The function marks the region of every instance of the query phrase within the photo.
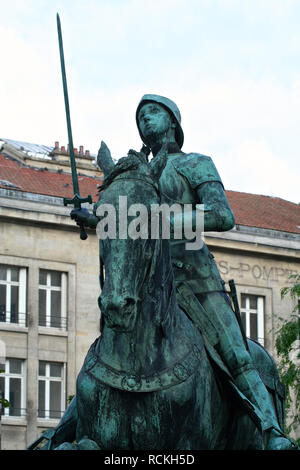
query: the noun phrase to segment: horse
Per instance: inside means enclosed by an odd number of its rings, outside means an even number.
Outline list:
[[[45,438],[48,442],[41,449],[66,450],[70,449],[117,450],[186,450],[261,449],[263,445],[262,436],[255,418],[249,412],[250,404],[235,388],[228,371],[212,354],[202,331],[178,304],[169,241],[159,236],[155,238],[148,236],[151,223],[151,206],[160,203],[159,178],[162,168],[151,169],[141,154],[131,154],[118,162],[104,182],[97,210],[113,206],[118,221],[116,237],[100,239],[100,257],[105,269],[105,277],[99,301],[101,313],[101,333],[90,348],[77,378],[75,395],[56,429],[47,430],[29,449],[39,447]],[[120,237],[121,216],[120,196],[126,196],[128,205],[141,211],[141,205],[147,208],[149,216],[144,227],[144,237]],[[269,389],[276,399],[274,383],[280,383],[275,363],[261,346],[248,339],[250,349],[260,371],[271,378]],[[128,215],[127,223],[135,223],[132,215]],[[279,414],[282,418],[282,403],[279,399]]]

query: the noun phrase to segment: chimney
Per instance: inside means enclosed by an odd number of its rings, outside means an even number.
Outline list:
[[[77,156],[78,152],[77,148],[74,148],[74,154],[76,154]]]
[[[88,150],[85,151],[85,156],[90,156],[90,151]]]
[[[81,149],[79,151],[80,155],[83,155],[84,151],[84,148],[81,144],[79,148]]]
[[[61,152],[65,153],[66,152],[65,147],[66,146],[61,146]]]
[[[55,150],[59,150],[59,142],[57,141],[55,141]]]

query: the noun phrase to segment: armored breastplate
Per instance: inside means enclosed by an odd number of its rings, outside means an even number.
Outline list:
[[[197,198],[196,188],[201,182],[214,181],[221,181],[219,176],[210,158],[194,154],[170,154],[159,181],[162,200],[161,202],[171,205],[175,203],[180,204],[202,204]],[[200,293],[223,290],[223,285],[213,256],[209,251],[204,242],[201,250],[186,250],[186,240],[178,241],[179,240],[171,241],[171,254],[174,268],[175,280],[178,282],[187,282],[195,293]]]
[[[177,171],[174,165],[174,161],[180,158],[184,158],[183,154],[171,154],[168,158],[167,163],[164,169],[160,178],[160,189],[163,201],[163,202],[171,204],[175,203],[184,204],[196,204],[197,202],[196,195],[194,191],[187,180],[181,175]]]

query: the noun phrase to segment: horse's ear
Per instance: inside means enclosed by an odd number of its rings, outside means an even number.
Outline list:
[[[156,156],[150,161],[151,172],[153,179],[158,183],[162,173],[165,167],[167,162],[168,152],[168,148],[167,143],[164,143],[162,147]]]
[[[111,156],[111,153],[105,142],[101,141],[101,145],[97,156],[97,164],[99,168],[103,171],[104,176],[106,176],[111,172],[115,165]]]

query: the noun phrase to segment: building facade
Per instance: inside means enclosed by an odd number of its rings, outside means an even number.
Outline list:
[[[55,426],[62,415],[68,402],[68,397],[75,393],[75,381],[89,346],[99,334],[100,315],[97,303],[99,292],[99,271],[98,242],[95,232],[90,231],[86,241],[80,240],[77,227],[69,216],[71,208],[63,205],[63,196],[72,197],[72,183],[69,165],[65,165],[67,155],[64,149],[34,147],[25,143],[18,144],[9,142],[4,146],[0,160],[0,335],[3,359],[1,369],[6,371],[0,375],[1,392],[11,405],[3,410],[1,422],[1,449],[23,449],[37,438],[45,428]],[[77,167],[82,195],[91,194],[97,200],[97,184],[101,184],[103,174],[93,165],[94,157],[77,155]]]
[[[63,196],[72,197],[72,184],[67,152],[56,143],[53,148],[2,139],[0,158],[0,361],[0,392],[11,404],[1,412],[1,449],[23,449],[32,442],[48,427],[54,427],[62,415],[70,397],[75,393],[76,378],[90,345],[100,333],[100,314],[97,301],[100,292],[98,240],[95,231],[88,230],[88,240],[80,241],[78,228],[69,216],[71,208],[63,206]],[[236,227],[227,233],[206,233],[205,241],[213,254],[227,287],[229,279],[234,279],[238,295],[242,319],[248,335],[257,340],[274,356],[275,334],[279,324],[279,317],[289,318],[294,307],[289,299],[280,300],[280,289],[290,283],[289,274],[300,273],[300,228],[299,205],[278,199],[228,191],[227,195],[236,217]],[[95,157],[83,152],[82,146],[77,154],[77,166],[81,196],[91,194],[93,201],[97,201],[97,185],[101,185],[103,175],[94,163]]]

